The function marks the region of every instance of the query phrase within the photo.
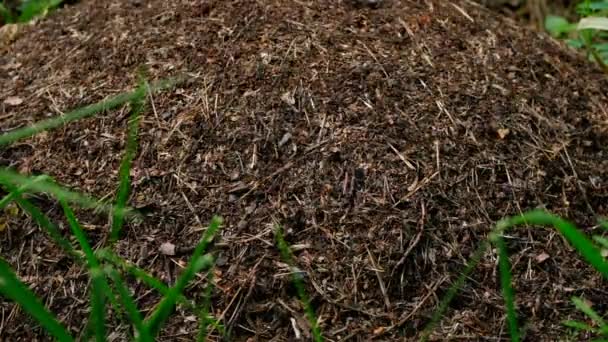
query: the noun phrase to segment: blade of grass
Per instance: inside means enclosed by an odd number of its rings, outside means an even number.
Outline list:
[[[140,118],[145,106],[146,89],[145,91],[146,84],[145,83],[139,88],[141,96],[133,100],[131,103],[132,108],[128,123],[128,130],[126,148],[125,154],[121,163],[119,171],[119,184],[116,201],[109,241],[112,243],[118,240],[122,227],[124,219],[124,209],[129,196],[130,180],[130,171],[132,163],[136,153],[138,142],[137,143],[138,130]]]
[[[9,169],[4,168],[0,168],[0,183],[8,187],[13,186],[21,186],[29,184],[27,188],[30,192],[47,193],[52,195],[56,198],[73,204],[77,204],[83,207],[108,213],[112,211],[112,205],[76,191],[69,190],[53,181],[50,177],[46,179],[40,179],[34,183],[33,179],[37,176],[26,176]],[[135,210],[130,208],[123,209],[125,214],[136,214]]]
[[[585,323],[577,321],[566,321],[562,322],[562,324],[568,327],[573,328],[579,331],[597,332],[597,330]]]
[[[0,291],[2,295],[19,304],[23,309],[26,312],[38,321],[40,325],[46,329],[50,334],[60,341],[73,341],[73,339],[65,328],[61,325],[53,314],[48,311],[37,297],[26,285],[21,282],[3,259],[0,259]]]
[[[78,223],[72,210],[65,201],[60,200],[65,216],[72,231],[80,245],[85,255],[87,261],[87,265],[92,278],[91,300],[92,312],[92,318],[94,322],[95,339],[99,342],[105,341],[105,293],[109,293],[109,288],[94,252],[90,245],[84,232],[79,223]]]
[[[203,238],[196,247],[192,255],[191,260],[177,280],[175,285],[171,287],[168,293],[159,304],[146,322],[145,329],[147,329],[152,337],[156,336],[165,320],[173,309],[178,298],[183,292],[189,282],[197,272],[205,268],[210,268],[213,264],[213,258],[208,255],[203,256],[203,254],[219,229],[222,221],[219,217],[214,217],[206,231]]]
[[[200,311],[200,327],[199,332],[197,336],[197,341],[202,342],[206,341],[208,330],[207,332],[207,327],[210,321],[209,314],[211,302],[211,298],[213,289],[213,272],[209,271],[207,279],[208,279],[207,284],[204,295],[202,307]]]
[[[443,316],[449,305],[458,292],[462,287],[464,285],[465,281],[478,264],[489,246],[489,240],[484,240],[470,258],[461,274],[455,282],[450,287],[442,299],[437,308],[434,312],[429,322],[424,329],[421,335],[421,341],[427,341],[429,337],[436,325]]]
[[[129,292],[118,272],[114,269],[110,267],[106,267],[106,272],[111,278],[120,297],[122,301],[123,306],[125,309],[138,334],[139,341],[148,342],[154,341],[151,337],[143,327],[143,319],[137,307],[133,298]]]
[[[506,307],[508,324],[512,342],[519,342],[520,339],[515,308],[514,291],[512,287],[512,280],[511,267],[506,245],[503,237],[497,234],[493,234],[491,237],[492,242],[497,246],[498,250],[501,285]]]
[[[9,194],[4,197],[0,201],[0,210],[7,206],[7,205],[13,201],[28,189],[29,186],[33,183],[41,181],[47,180],[49,177],[45,175],[41,175],[33,178],[28,182],[25,184],[14,190],[9,192]]]
[[[105,317],[105,303],[104,284],[105,280],[102,271],[97,267],[90,270],[92,280],[91,303],[92,316],[94,323],[95,338],[97,342],[106,342]]]
[[[607,249],[608,249],[608,239],[604,237],[595,235],[597,236],[593,236],[592,239],[604,248]]]
[[[318,342],[323,340],[318,323],[303,284],[299,273],[292,269],[292,280],[305,311],[306,316],[310,324],[314,341]],[[282,227],[277,225],[275,228],[275,238],[283,259],[290,267],[295,268],[293,265],[293,256],[289,247],[283,237]]]
[[[29,201],[19,196],[14,199],[15,201],[23,210],[29,214],[32,218],[42,229],[46,231],[53,240],[56,243],[67,253],[79,260],[81,259],[81,255],[76,252],[70,242],[62,236],[57,226],[50,221],[45,214]],[[12,193],[19,190],[13,185],[8,184],[5,185],[6,189]]]
[[[548,213],[540,210],[535,210],[516,216],[507,218],[497,223],[497,233],[501,234],[505,230],[511,227],[522,224],[535,225],[552,226],[557,229],[585,260],[606,278],[608,278],[608,262],[606,262],[599,249],[582,233],[570,222]]]
[[[169,287],[156,278],[149,274],[144,270],[124,260],[106,248],[98,251],[98,256],[102,259],[112,263],[115,266],[130,274],[144,283],[148,286],[154,289],[164,296],[166,296],[169,292]],[[191,309],[195,309],[195,306],[183,296],[180,296],[177,302]]]
[[[572,301],[577,309],[584,313],[586,315],[598,325],[598,326],[602,327],[606,325],[605,321],[604,321],[598,313],[582,299],[579,297],[572,297]]]
[[[30,126],[25,127],[0,135],[0,146],[4,146],[12,143],[18,140],[29,137],[41,132],[59,127],[71,122],[89,117],[101,112],[113,109],[142,96],[146,95],[146,89],[140,88],[132,92],[124,93],[115,96],[103,101],[77,109],[59,117],[55,117],[45,120],[40,121]],[[171,88],[185,80],[185,76],[173,79],[163,80],[155,83],[150,86],[150,91],[155,92]]]

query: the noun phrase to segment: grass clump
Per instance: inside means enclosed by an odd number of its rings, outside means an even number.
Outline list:
[[[132,326],[135,332],[131,339],[138,341],[154,341],[176,304],[183,304],[196,311],[196,305],[188,301],[182,293],[197,273],[214,268],[214,258],[207,250],[221,227],[222,219],[214,217],[195,249],[188,264],[173,287],[169,287],[143,270],[132,265],[112,251],[112,243],[119,239],[124,220],[137,212],[127,207],[130,184],[130,169],[137,150],[138,123],[145,107],[145,98],[148,91],[156,91],[169,88],[177,82],[165,81],[151,86],[143,82],[136,91],[119,95],[108,100],[78,109],[62,117],[45,120],[31,126],[0,135],[0,146],[5,146],[43,131],[63,126],[69,122],[91,116],[127,103],[131,105],[131,114],[129,118],[126,150],[119,171],[119,185],[115,203],[107,203],[79,192],[68,189],[58,184],[49,176],[30,176],[21,174],[7,168],[0,169],[0,184],[7,193],[0,201],[0,211],[14,202],[37,223],[60,246],[79,263],[86,268],[91,279],[90,288],[90,316],[87,323],[87,328],[78,340],[88,340],[91,336],[97,341],[106,341],[106,321],[109,310],[113,310],[126,323]],[[0,260],[0,294],[19,305],[31,316],[52,336],[59,341],[71,341],[75,339],[54,314],[48,311],[37,296],[22,283],[4,260]],[[109,214],[112,219],[112,226],[108,245],[96,252],[92,248],[84,231],[78,221],[71,205],[92,209]],[[69,227],[77,243],[77,247],[63,236],[55,224],[36,206],[24,197],[32,193],[44,193],[56,199],[60,204]],[[123,278],[125,273],[132,276],[158,291],[162,295],[162,299],[147,319],[143,317]],[[208,302],[204,307],[201,325],[204,329],[212,320],[208,317]]]
[[[602,253],[602,249],[573,224],[561,218],[541,210],[534,210],[524,214],[504,219],[498,222],[489,237],[477,250],[467,264],[464,271],[443,298],[422,335],[422,340],[427,341],[433,329],[447,309],[449,304],[463,284],[466,278],[479,263],[483,254],[490,244],[494,244],[498,250],[500,280],[502,292],[505,302],[507,319],[511,341],[518,342],[522,333],[518,327],[514,291],[512,287],[512,273],[506,246],[502,236],[505,231],[513,227],[521,225],[542,226],[547,226],[555,228],[587,263],[600,273],[604,278],[608,280],[608,263]],[[574,297],[573,301],[576,307],[595,322],[598,328],[591,327],[585,323],[574,321],[566,321],[566,325],[579,330],[589,331],[601,334],[605,337],[608,336],[608,328],[600,316],[581,300]]]

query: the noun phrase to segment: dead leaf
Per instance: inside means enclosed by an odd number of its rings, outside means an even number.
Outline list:
[[[173,244],[169,242],[166,242],[162,244],[161,245],[159,249],[159,250],[161,254],[166,255],[172,256],[175,255],[176,246]]]
[[[544,252],[543,252],[541,253],[535,257],[535,258],[538,263],[542,263],[543,262],[549,258],[551,256]]]
[[[375,335],[379,335],[383,333],[387,329],[384,327],[378,327],[373,330],[373,334]]]
[[[6,104],[12,106],[17,106],[23,103],[23,99],[19,97],[14,96],[10,96],[12,97],[9,97],[4,100],[4,104]]]
[[[281,95],[281,100],[286,103],[293,106],[294,104],[295,106],[295,99],[291,93],[291,92],[288,91]]]
[[[507,128],[501,128],[497,130],[498,135],[500,139],[505,139],[506,137],[510,132],[511,131]]]

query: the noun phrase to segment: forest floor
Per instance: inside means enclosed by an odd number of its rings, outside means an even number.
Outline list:
[[[150,80],[187,73],[190,82],[152,96],[141,123],[139,152],[134,163],[131,205],[148,213],[143,221],[130,223],[117,246],[120,255],[169,283],[175,282],[189,250],[213,215],[221,215],[225,222],[219,243],[211,309],[233,341],[292,341],[297,331],[305,336],[308,330],[303,311],[273,239],[274,224],[281,224],[294,251],[326,340],[415,340],[464,264],[500,218],[540,207],[571,220],[590,232],[600,216],[608,216],[608,79],[582,58],[544,34],[528,30],[469,1],[417,0],[387,1],[377,9],[354,6],[342,1],[233,1],[89,0],[65,7],[32,25],[24,26],[0,51],[0,132],[6,132],[136,87],[139,67],[145,64]],[[585,297],[600,312],[608,312],[608,285],[551,229],[523,227],[508,233],[519,318],[529,341],[555,341],[569,334],[560,321],[579,317],[569,299],[574,295]],[[31,174],[47,173],[61,183],[103,199],[114,196],[126,134],[128,107],[83,120],[0,149],[0,164]],[[88,314],[87,294],[88,278],[84,270],[65,255],[27,216],[14,217],[0,237],[0,253],[73,332],[82,331]],[[508,337],[494,250],[488,251],[438,326],[432,338],[470,340]],[[44,339],[41,329],[12,303],[2,302],[0,331],[3,341]],[[160,336],[161,341],[191,341],[199,330],[193,313],[179,307]],[[107,216],[81,210],[78,214],[93,242],[102,242],[109,230]],[[140,283],[131,282],[140,309],[149,311],[159,298]],[[63,223],[61,206],[48,196],[31,198],[53,218]],[[191,298],[202,298],[206,277],[202,276],[186,293]],[[113,340],[123,340],[128,328],[111,320]],[[178,247],[178,255],[166,256],[158,251],[166,241]]]

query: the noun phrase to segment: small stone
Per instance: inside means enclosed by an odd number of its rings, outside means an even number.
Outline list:
[[[281,96],[281,100],[291,106],[295,105],[295,99],[291,93],[290,91],[283,93]]]
[[[23,103],[23,99],[19,97],[14,96],[10,96],[12,97],[9,97],[4,100],[4,104],[6,104],[12,106],[17,106]]]
[[[162,244],[161,245],[159,249],[159,250],[161,254],[166,255],[172,256],[175,255],[175,251],[176,247],[175,245],[169,242],[166,242]]]
[[[281,147],[291,140],[292,136],[291,133],[287,132],[287,134],[286,132],[278,143],[278,146]]]
[[[550,258],[550,254],[549,256],[546,252],[542,252],[542,253],[536,256],[535,258],[538,263],[542,263],[543,262],[549,258]]]

